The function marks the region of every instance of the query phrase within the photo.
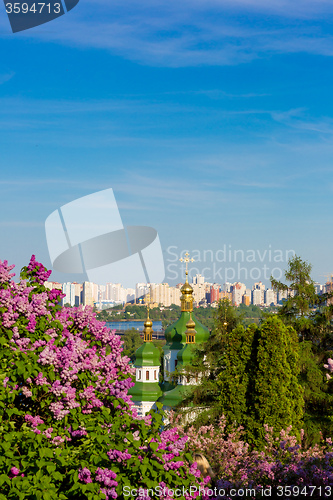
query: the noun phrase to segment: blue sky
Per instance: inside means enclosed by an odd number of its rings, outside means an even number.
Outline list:
[[[49,214],[64,204],[99,190],[113,188],[124,224],[151,226],[158,230],[168,269],[169,246],[177,247],[176,252],[210,250],[215,253],[224,247],[263,252],[269,249],[292,250],[313,265],[313,278],[321,282],[326,280],[322,275],[333,272],[332,252],[333,134],[333,54],[332,3],[328,1],[194,0],[172,1],[82,0],[69,14],[37,28],[12,35],[4,7],[0,6],[0,194],[0,258],[16,264],[18,271],[33,254],[50,268],[44,225]],[[62,281],[76,277],[55,272],[53,278]],[[267,262],[267,266],[285,268],[286,262]],[[250,285],[254,280],[244,274],[238,277]],[[166,279],[171,283],[174,276],[167,271]],[[198,269],[207,267],[205,262],[197,262]],[[261,260],[246,267],[262,266]]]

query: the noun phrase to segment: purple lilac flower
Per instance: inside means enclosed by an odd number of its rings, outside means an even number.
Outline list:
[[[92,483],[91,475],[91,471],[87,468],[86,467],[82,469],[79,472],[78,476],[79,480],[87,484],[88,483]]]

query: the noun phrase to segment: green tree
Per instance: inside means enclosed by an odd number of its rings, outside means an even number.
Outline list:
[[[253,305],[246,306],[245,304],[240,304],[238,307],[238,312],[240,315],[242,319],[242,323],[244,327],[248,327],[251,324],[256,323],[254,324],[259,324],[261,320],[263,317],[263,313],[260,307]]]
[[[293,425],[293,432],[299,432],[302,420],[304,403],[302,395],[302,389],[297,378],[299,367],[298,361],[299,353],[297,334],[291,327],[286,327],[278,317],[269,317],[259,327],[253,323],[245,330],[243,326],[239,326],[229,333],[226,345],[224,366],[218,377],[218,383],[220,395],[218,402],[219,410],[216,414],[225,415],[227,422],[227,428],[242,425],[245,430],[246,441],[259,448],[263,446],[265,441],[265,425],[273,427],[275,435],[289,426]]]
[[[285,277],[291,284],[287,285],[272,279],[272,284],[276,290],[288,290],[289,295],[282,308],[280,308],[279,315],[286,325],[292,325],[298,333],[298,337],[302,340],[300,344],[300,358],[299,363],[300,369],[299,380],[304,390],[304,419],[303,424],[305,432],[305,443],[309,445],[320,442],[321,436],[327,437],[332,435],[333,427],[332,413],[333,397],[325,383],[323,372],[323,363],[332,355],[333,343],[333,327],[332,323],[333,307],[330,300],[333,294],[329,293],[316,295],[310,274],[311,270],[311,265],[296,256],[289,261]]]
[[[146,418],[138,419],[127,390],[132,386],[133,371],[127,358],[123,357],[120,338],[95,319],[91,308],[61,308],[59,301],[62,295],[59,290],[47,290],[43,284],[51,274],[32,257],[28,267],[23,268],[19,284],[12,281],[11,266],[0,260],[0,500],[67,500],[90,500],[124,498],[124,491],[136,489],[141,499],[146,489],[155,489],[162,484],[171,488],[180,482],[187,492],[191,485],[199,486],[200,480],[195,477],[196,467],[190,466],[193,457],[185,452],[185,441],[181,439],[176,428],[166,431],[161,430],[162,422],[161,405]],[[197,496],[183,493],[179,499],[183,500]]]
[[[318,306],[311,315],[312,322],[308,337],[315,345],[323,351],[333,350],[333,304],[327,302],[331,300],[333,293],[326,293],[318,297]]]
[[[279,315],[282,316],[287,323],[292,325],[301,336],[303,340],[308,337],[312,324],[310,314],[318,300],[315,288],[312,280],[310,274],[312,267],[308,262],[302,260],[299,256],[296,255],[288,260],[288,267],[285,273],[285,278],[290,284],[283,283],[275,279],[271,276],[271,282],[272,288],[276,291],[282,291],[287,292],[288,296],[279,311]]]
[[[103,310],[97,313],[96,314],[96,318],[101,321],[105,321],[105,322],[109,320],[109,312],[107,310]]]
[[[134,328],[130,328],[132,329],[125,330],[125,331],[122,337],[123,344],[124,354],[130,358],[133,363],[135,359],[135,353],[138,348],[143,344],[143,340],[140,336],[140,335],[139,331]]]
[[[303,425],[305,433],[304,445],[309,446],[320,442],[322,438],[327,438],[333,435],[333,395],[332,387],[326,383],[325,370],[323,372],[323,365],[332,354],[319,349],[310,341],[305,341],[300,344],[300,357],[299,361],[300,369],[299,379],[304,391],[304,400],[305,404],[304,411],[304,421]]]
[[[219,301],[218,307],[215,312],[214,317],[215,328],[213,329],[207,342],[203,346],[203,350],[201,355],[201,359],[205,358],[205,363],[210,366],[211,371],[214,373],[214,377],[216,378],[225,360],[226,354],[225,348],[228,341],[230,333],[241,323],[241,317],[238,313],[236,307],[232,305],[230,301],[226,298]]]
[[[240,324],[230,304],[224,303],[216,317],[217,325],[215,335],[205,344],[197,365],[189,368],[189,372],[193,373],[193,369],[201,369],[202,377],[201,381],[183,405],[188,406],[191,401],[196,405],[205,406],[205,411],[198,415],[195,425],[201,425],[205,423],[220,420],[221,414],[225,416],[228,430],[240,425],[244,427],[246,441],[257,447],[265,446],[265,425],[273,427],[275,435],[292,424],[295,433],[300,431],[304,403],[302,393],[302,388],[298,380],[299,366],[299,347],[297,333],[290,327],[284,325],[281,319],[275,316],[267,318],[260,326],[253,324],[246,329]],[[229,316],[231,327],[226,320]]]
[[[225,352],[222,370],[219,374],[217,380],[217,386],[219,389],[218,405],[219,409],[218,414],[226,416],[227,428],[231,429],[232,427],[241,425],[245,428],[253,428],[253,423],[248,421],[253,418],[250,411],[253,404],[252,397],[256,364],[256,347],[258,332],[258,328],[254,323],[245,330],[243,325],[239,325],[229,333],[225,343]]]
[[[320,295],[316,294],[314,283],[310,275],[312,265],[295,256],[288,261],[288,268],[285,273],[285,279],[291,283],[286,284],[276,280],[271,276],[271,281],[273,289],[277,291],[287,291],[288,297],[284,302],[278,313],[285,323],[294,327],[302,340],[307,340],[312,341],[317,347],[327,350],[333,348],[333,305],[330,300],[333,296],[333,292]]]
[[[255,423],[252,436],[253,442],[260,446],[264,441],[265,432],[264,424],[274,428],[276,437],[281,430],[291,425],[294,433],[299,433],[302,421],[304,404],[302,388],[298,380],[299,368],[299,345],[297,335],[293,328],[285,326],[279,317],[271,317],[262,323],[259,330],[255,372],[253,378],[253,407],[249,409]]]

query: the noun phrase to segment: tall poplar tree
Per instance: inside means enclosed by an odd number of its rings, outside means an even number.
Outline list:
[[[229,428],[242,425],[244,428],[253,427],[251,410],[253,403],[254,378],[256,369],[256,353],[258,328],[254,323],[246,329],[241,324],[229,333],[225,345],[224,365],[217,379],[217,386],[219,390],[219,413],[224,415],[227,420],[227,427]]]
[[[249,409],[253,417],[255,424],[253,431],[253,441],[258,445],[263,442],[265,433],[264,424],[274,428],[275,435],[291,425],[295,434],[300,433],[304,404],[302,388],[298,381],[299,367],[299,348],[297,334],[293,328],[285,326],[279,318],[270,316],[261,326],[258,341],[256,373],[254,379],[253,408]]]

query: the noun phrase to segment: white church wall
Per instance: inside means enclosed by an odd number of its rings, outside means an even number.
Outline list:
[[[170,381],[170,376],[167,374],[174,372],[176,367],[177,355],[179,351],[177,350],[173,350],[169,349],[164,351],[164,377],[165,381]]]
[[[142,366],[140,367],[136,367],[136,381],[145,383],[158,382],[159,380],[159,374],[160,366],[154,366],[150,367],[146,366]]]

